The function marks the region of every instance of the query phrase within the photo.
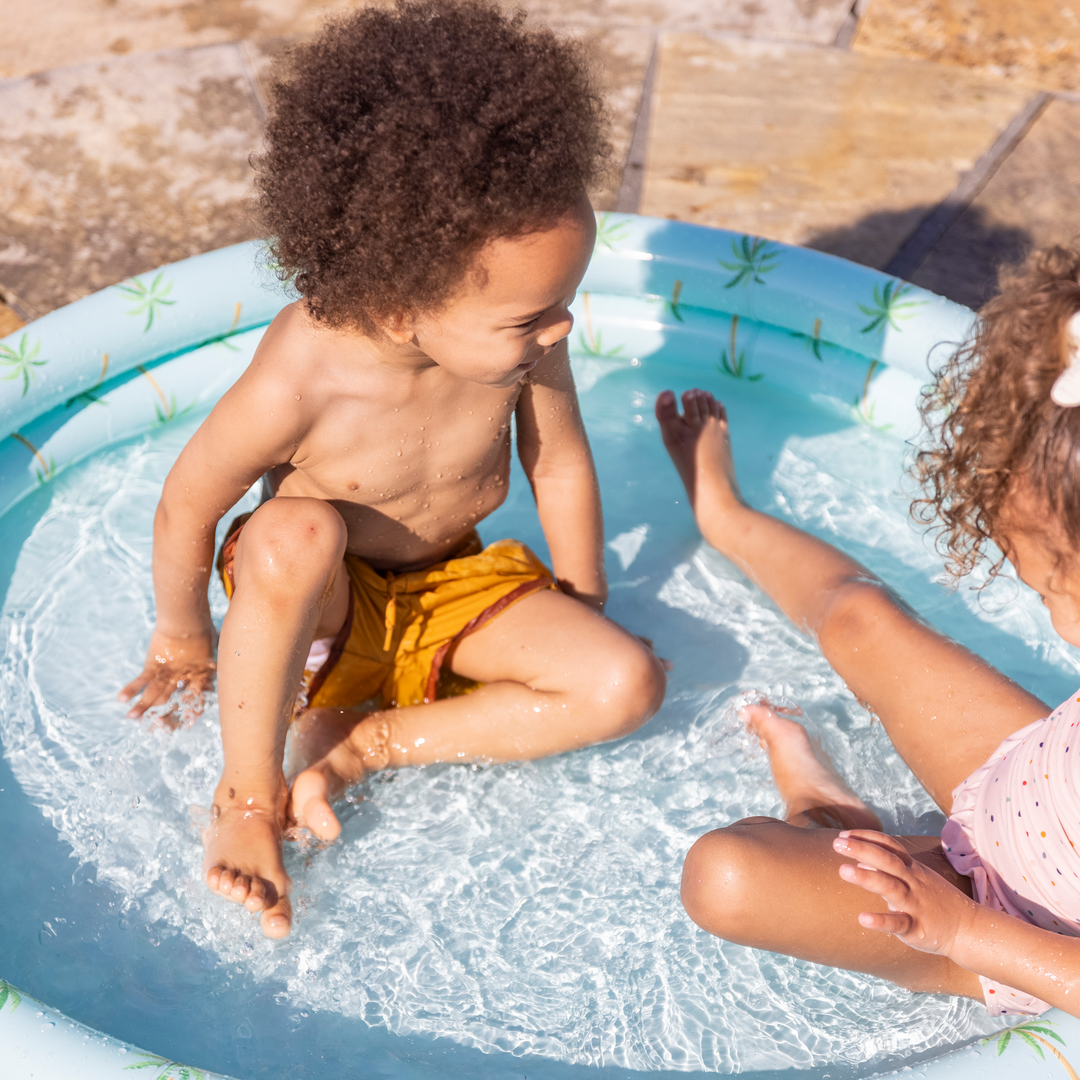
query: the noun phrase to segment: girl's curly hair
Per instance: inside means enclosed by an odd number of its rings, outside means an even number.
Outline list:
[[[1051,387],[1068,363],[1067,320],[1080,309],[1080,248],[1056,246],[1032,253],[1021,268],[1003,268],[999,274],[1000,293],[983,307],[973,335],[936,374],[935,382],[925,389],[919,406],[930,433],[930,443],[916,455],[913,472],[924,492],[912,505],[912,514],[920,523],[938,526],[938,546],[947,556],[946,570],[956,580],[976,567],[992,540],[1002,547],[1005,504],[1017,478],[1046,506],[1072,543],[1080,541],[1080,408],[1059,407],[1050,398]],[[1002,558],[991,568],[991,578],[999,571]]]
[[[550,29],[526,27],[522,11],[508,16],[485,0],[399,0],[394,9],[366,8],[329,21],[316,39],[292,48],[275,72],[265,151],[255,159],[259,210],[281,278],[291,280],[315,318],[327,325],[372,333],[386,316],[434,310],[447,299],[486,240],[528,233],[563,217],[605,170],[611,147],[606,140],[607,114],[587,55],[581,44],[557,38]]]

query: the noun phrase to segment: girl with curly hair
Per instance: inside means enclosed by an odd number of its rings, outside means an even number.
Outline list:
[[[1080,692],[1053,710],[976,656],[923,622],[873,574],[837,549],[745,504],[735,481],[724,408],[706,391],[684,393],[682,415],[670,390],[656,402],[664,440],[686,487],[704,538],[757,582],[797,625],[814,634],[826,659],[877,716],[903,759],[949,818],[940,837],[885,835],[874,812],[850,789],[798,722],[765,704],[748,707],[742,716],[768,752],[773,775],[787,808],[786,820],[752,817],[700,837],[685,860],[681,897],[689,914],[701,927],[726,940],[883,977],[910,989],[982,998],[992,1013],[1035,1014],[1053,1005],[1080,1016],[1080,765]],[[975,336],[942,370],[922,403],[933,436],[914,464],[925,491],[912,510],[923,523],[939,522],[950,571],[957,577],[971,570],[993,544],[1024,582],[1040,594],[1062,639],[1080,647],[1080,252],[1055,248],[1034,254],[1020,271],[1002,273],[1000,294],[983,309]]]

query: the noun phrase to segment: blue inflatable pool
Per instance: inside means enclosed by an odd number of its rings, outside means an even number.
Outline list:
[[[0,710],[0,809],[6,822],[0,904],[0,1044],[0,1073],[12,1080],[239,1077],[662,1076],[717,1074],[965,1077],[1078,1076],[1080,1021],[1056,1012],[1010,1030],[969,1003],[907,995],[876,981],[726,947],[691,927],[677,903],[677,868],[693,836],[745,812],[771,812],[765,771],[729,720],[735,702],[755,686],[819,703],[825,730],[871,747],[870,798],[887,799],[890,751],[831,682],[812,647],[774,619],[767,604],[699,544],[650,420],[651,399],[662,386],[707,385],[728,401],[753,496],[856,551],[880,573],[906,564],[918,604],[937,620],[939,590],[915,540],[900,551],[904,443],[919,433],[916,399],[932,365],[969,333],[974,313],[922,289],[834,257],[742,235],[647,218],[602,213],[595,254],[574,306],[572,360],[605,491],[615,617],[667,647],[676,665],[668,704],[646,731],[621,743],[535,766],[415,771],[370,782],[349,807],[343,839],[330,850],[295,855],[300,917],[289,943],[264,943],[240,911],[224,914],[199,890],[197,831],[182,820],[212,774],[215,713],[176,736],[127,721],[111,696],[147,640],[149,522],[162,474],[194,426],[247,365],[267,324],[289,299],[255,242],[205,254],[120,283],[53,313],[0,341],[0,525],[6,650]],[[1000,621],[988,629],[957,600],[940,599],[942,624],[1021,680],[1071,692],[1070,673],[1042,622],[1029,634]],[[521,476],[498,526],[542,547]],[[932,830],[936,818],[913,781],[905,781],[891,820]],[[773,636],[787,653],[756,652],[755,641]],[[94,659],[97,636],[121,642]],[[884,498],[894,516],[874,519]]]

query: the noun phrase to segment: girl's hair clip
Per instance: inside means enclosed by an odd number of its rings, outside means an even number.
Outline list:
[[[1066,367],[1056,379],[1051,389],[1050,395],[1053,402],[1060,407],[1073,407],[1080,406],[1080,310],[1071,316],[1066,325]]]

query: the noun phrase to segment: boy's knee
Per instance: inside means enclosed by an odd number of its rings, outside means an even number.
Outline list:
[[[617,655],[610,658],[606,669],[602,694],[612,731],[603,737],[617,738],[635,731],[654,715],[662,704],[666,688],[666,677],[662,664],[652,650],[636,639],[629,639]]]
[[[347,532],[343,519],[333,507],[320,499],[275,497],[262,505],[245,524],[238,553],[238,572],[248,579],[255,578],[268,585],[279,583],[293,590],[308,577],[321,580],[339,565],[344,554]]]
[[[752,847],[734,826],[706,833],[697,840],[685,858],[681,883],[681,898],[685,911],[694,922],[713,935],[736,942],[743,938],[742,929],[760,906],[761,897],[754,887],[761,874],[755,874]]]

